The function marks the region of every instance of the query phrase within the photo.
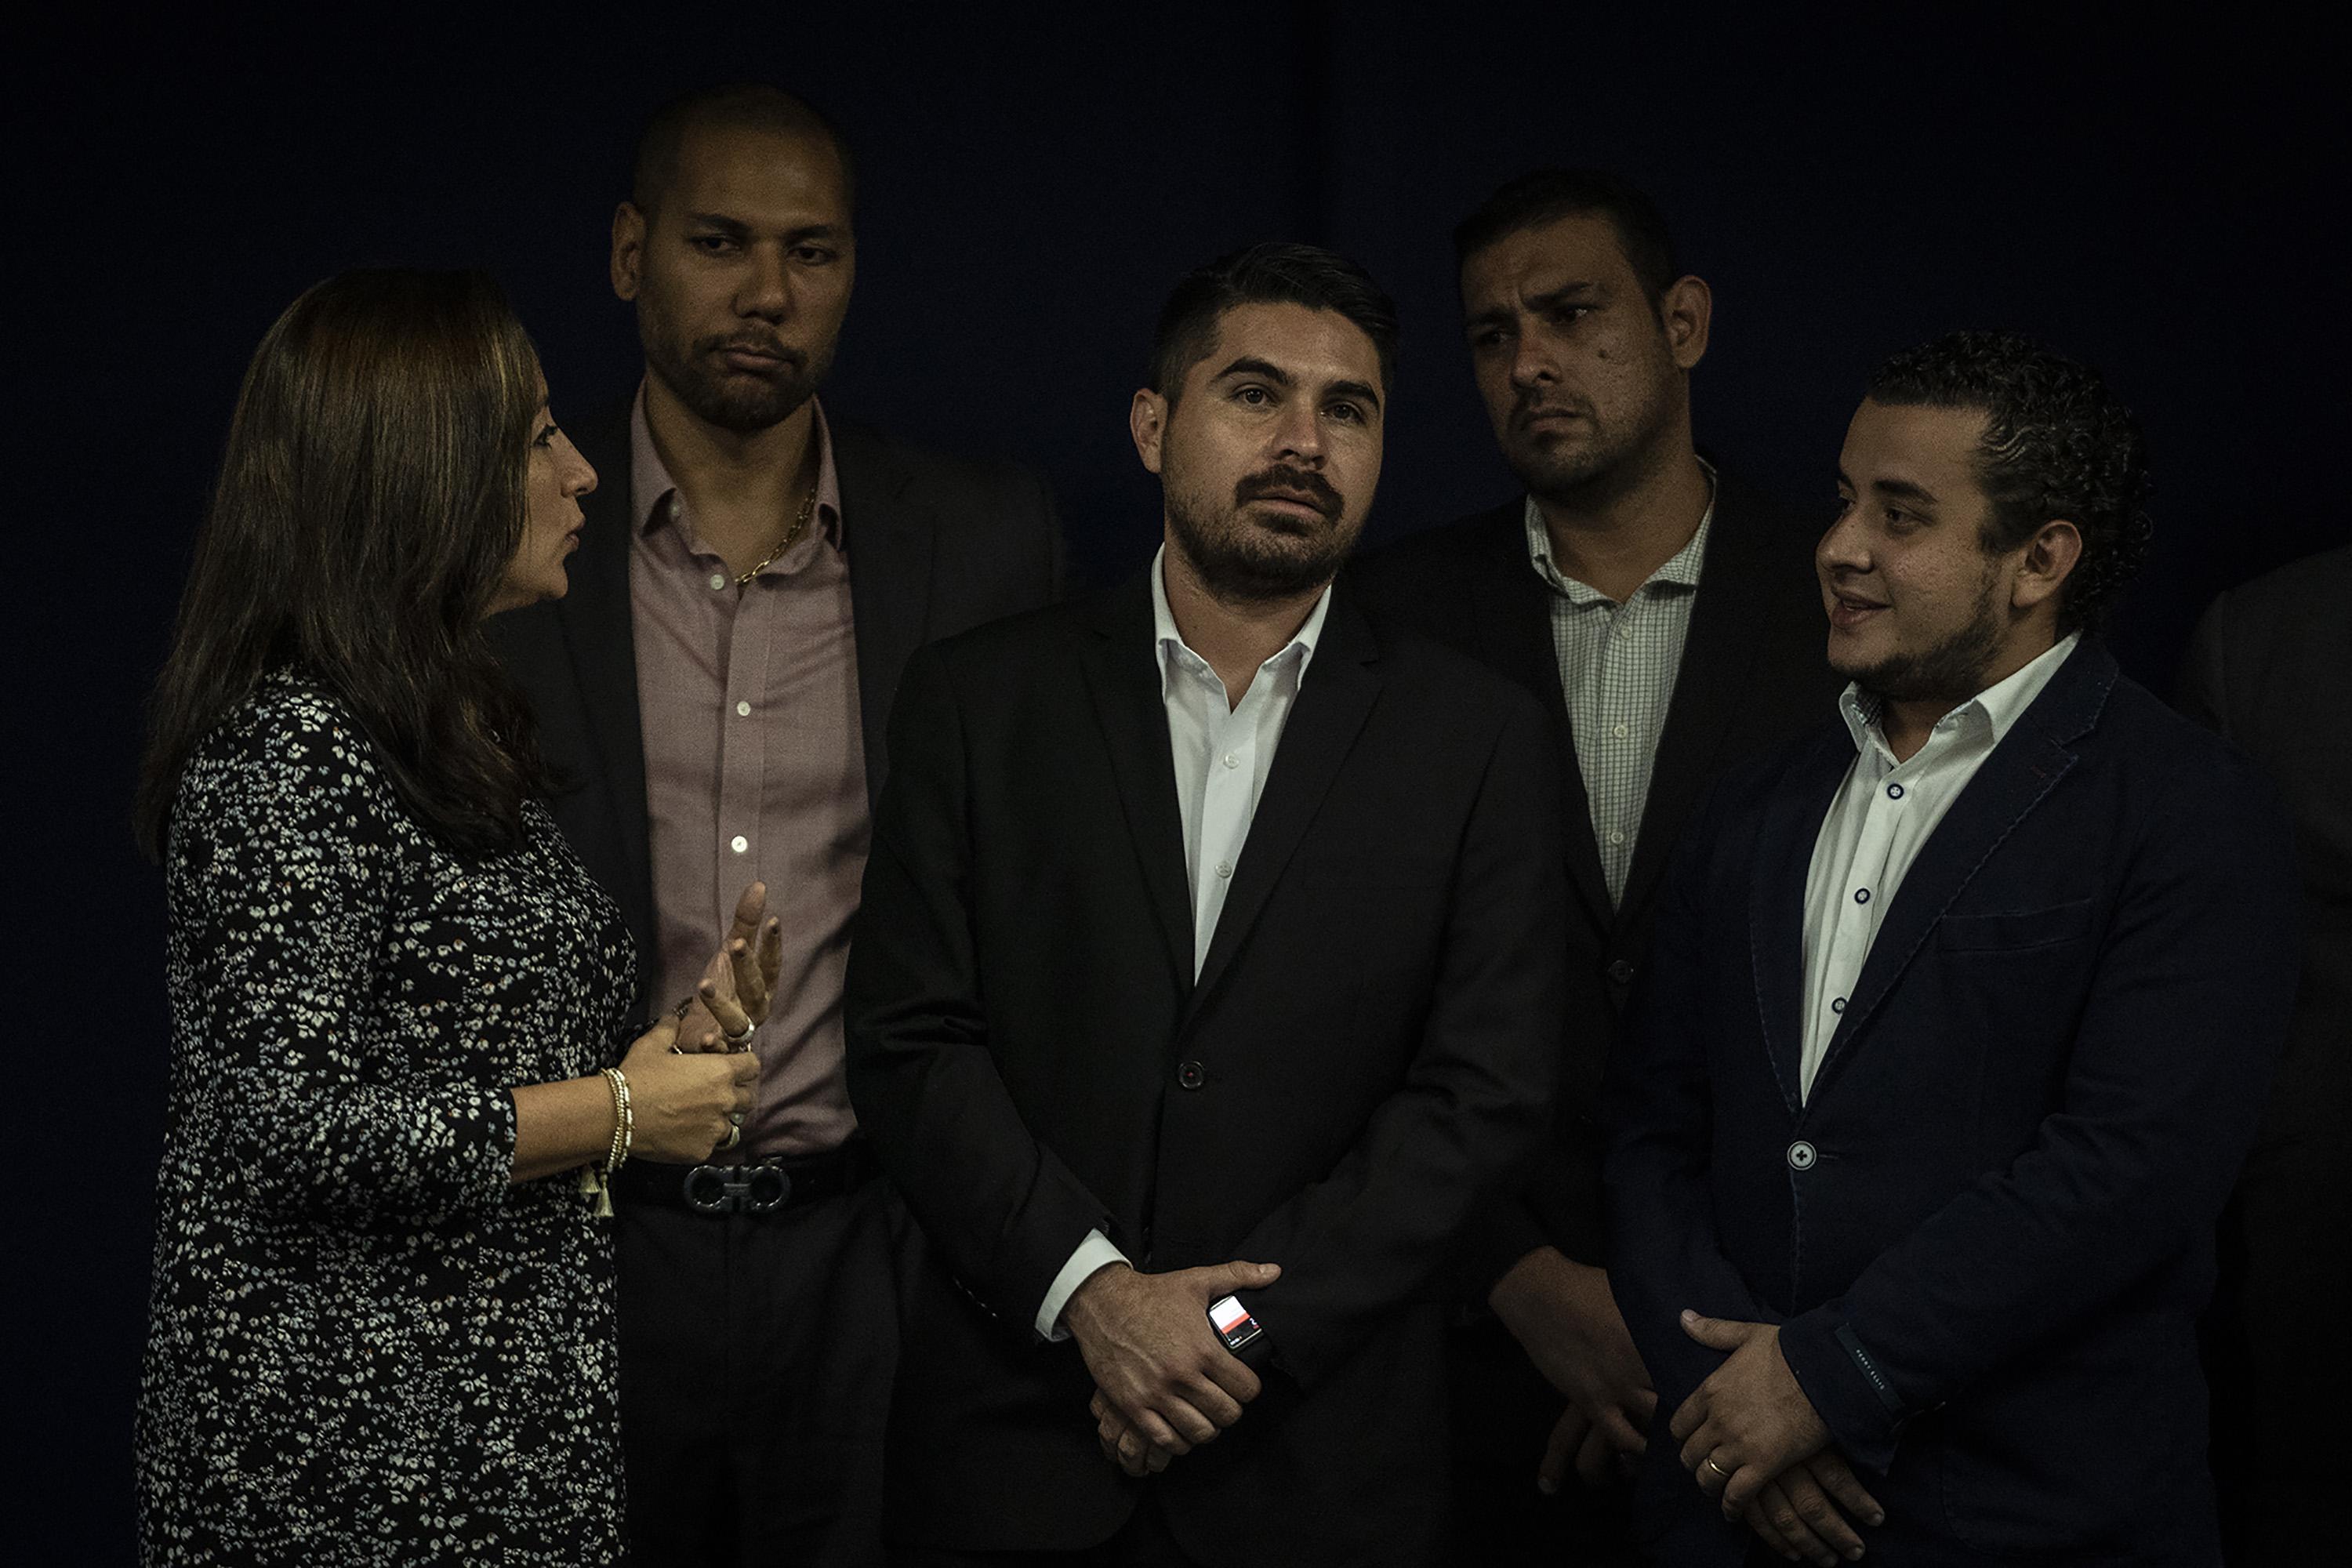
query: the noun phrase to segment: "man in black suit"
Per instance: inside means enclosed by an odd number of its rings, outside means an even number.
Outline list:
[[[851,1088],[861,1119],[929,1241],[911,1291],[891,1444],[892,1527],[907,1563],[988,1563],[1043,1552],[1108,1563],[1430,1563],[1441,1550],[1445,1488],[1440,1271],[1461,1227],[1539,1142],[1555,1080],[1566,898],[1546,718],[1521,691],[1439,646],[1374,628],[1332,579],[1361,526],[1379,473],[1395,329],[1390,302],[1352,262],[1307,246],[1261,245],[1187,277],[1161,314],[1151,384],[1132,400],[1131,435],[1164,491],[1163,547],[1148,574],[1091,601],[993,626],[919,653],[901,693],[850,974]],[[1245,1335],[1222,1344],[1209,1310]]]
[[[1688,380],[1707,347],[1712,298],[1705,282],[1680,270],[1664,218],[1639,190],[1595,171],[1547,169],[1508,183],[1459,226],[1454,238],[1473,369],[1503,455],[1527,492],[1501,506],[1404,540],[1352,568],[1367,601],[1381,614],[1458,647],[1533,692],[1550,713],[1565,763],[1560,804],[1574,887],[1564,1083],[1556,1142],[1532,1183],[1488,1215],[1465,1248],[1465,1293],[1484,1306],[1453,1338],[1458,1531],[1464,1563],[1554,1562],[1568,1540],[1586,1562],[1626,1561],[1631,1551],[1612,1457],[1640,1452],[1652,1397],[1608,1288],[1593,1098],[1632,980],[1646,956],[1661,871],[1685,821],[1723,768],[1830,712],[1838,685],[1822,667],[1811,549],[1818,531],[1708,464],[1695,448]],[[1571,1462],[1588,1487],[1567,1485]]]
[[[1841,453],[1841,513],[1817,550],[1832,666],[1852,679],[1838,716],[1724,780],[1670,868],[1652,959],[1606,1089],[1613,1286],[1661,1399],[1635,1501],[1647,1549],[1666,1564],[1738,1564],[1769,1545],[1825,1564],[1862,1547],[1890,1568],[2005,1561],[2209,1567],[2219,1558],[2195,1323],[2213,1285],[2212,1229],[2264,1103],[2294,984],[2292,852],[2276,797],[2243,759],[2126,680],[2089,628],[2145,549],[2145,467],[2134,422],[2094,373],[2014,338],[1963,332],[1897,356],[1874,377]]]
[[[898,676],[918,644],[1054,598],[1060,551],[1050,498],[1034,479],[1011,468],[949,461],[831,418],[816,398],[849,301],[856,264],[850,165],[837,136],[808,106],[772,87],[742,86],[696,92],[656,111],[640,144],[633,192],[615,215],[610,266],[616,293],[635,304],[647,373],[635,396],[576,437],[600,474],[564,599],[496,622],[504,658],[530,697],[561,790],[554,812],[588,867],[618,900],[638,942],[649,1007],[693,1008],[702,947],[729,921],[720,897],[755,877],[767,884],[785,956],[776,1011],[745,1045],[761,1056],[761,1089],[739,1142],[704,1168],[629,1163],[614,1182],[623,1414],[630,1536],[639,1563],[877,1560],[882,1432],[896,1340],[888,1215],[844,1088],[840,986],[875,798],[887,774],[884,731]],[[702,1038],[712,1021],[695,1013],[683,1037]]]
[[[2223,1270],[2213,1315],[2214,1443],[2227,1557],[2235,1563],[2318,1561],[2341,1531],[2333,1502],[2340,1484],[2333,1413],[2352,1405],[2352,1377],[2343,1356],[2306,1352],[2310,1325],[2330,1320],[2352,1289],[2352,546],[2301,560],[2221,595],[2200,622],[2182,676],[2179,706],[2252,755],[2284,794],[2295,827],[2305,912],[2302,981],[2276,1085],[2221,1233]]]

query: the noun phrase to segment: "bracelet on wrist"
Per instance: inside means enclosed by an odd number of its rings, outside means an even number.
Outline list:
[[[612,1091],[614,1117],[614,1130],[604,1167],[606,1176],[614,1174],[625,1163],[630,1152],[633,1137],[633,1117],[629,1086],[625,1074],[617,1068],[607,1067],[601,1071]]]

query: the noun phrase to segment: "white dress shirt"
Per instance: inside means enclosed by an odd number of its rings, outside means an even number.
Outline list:
[[[1805,883],[1803,959],[1807,1005],[1800,1065],[1801,1097],[1808,1097],[1883,919],[1911,867],[1944,816],[2000,741],[2065,661],[2079,639],[2072,634],[2015,672],[1943,716],[1916,753],[1898,763],[1885,740],[1878,704],[1851,683],[1839,700],[1858,754],[1822,823]]]
[[[1261,664],[1237,704],[1211,664],[1185,644],[1171,611],[1163,580],[1164,545],[1150,568],[1155,637],[1194,918],[1193,960],[1198,978],[1290,712],[1328,611],[1330,593],[1328,586],[1288,644]],[[1068,1337],[1058,1319],[1074,1290],[1102,1266],[1129,1261],[1099,1230],[1089,1232],[1055,1278],[1038,1310],[1034,1327],[1048,1341]]]

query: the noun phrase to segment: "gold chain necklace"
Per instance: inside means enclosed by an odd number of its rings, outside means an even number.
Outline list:
[[[815,500],[814,486],[802,504],[794,521],[781,541],[770,552],[752,566],[736,578],[736,585],[743,587],[792,546],[802,535],[811,519]]]

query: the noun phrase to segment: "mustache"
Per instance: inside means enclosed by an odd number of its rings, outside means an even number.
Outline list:
[[[1590,417],[1591,409],[1580,400],[1555,400],[1547,398],[1530,389],[1521,391],[1515,398],[1510,418],[1513,425],[1521,425],[1535,417],[1554,415],[1565,415]]]
[[[1271,497],[1295,500],[1305,500],[1328,520],[1336,519],[1343,509],[1343,497],[1319,474],[1306,468],[1279,464],[1242,479],[1234,489],[1236,505]]]
[[[786,346],[780,339],[766,334],[740,332],[735,334],[715,335],[699,340],[696,344],[697,354],[712,354],[731,351],[754,353],[777,358],[797,368],[804,365],[804,356],[798,351]]]

